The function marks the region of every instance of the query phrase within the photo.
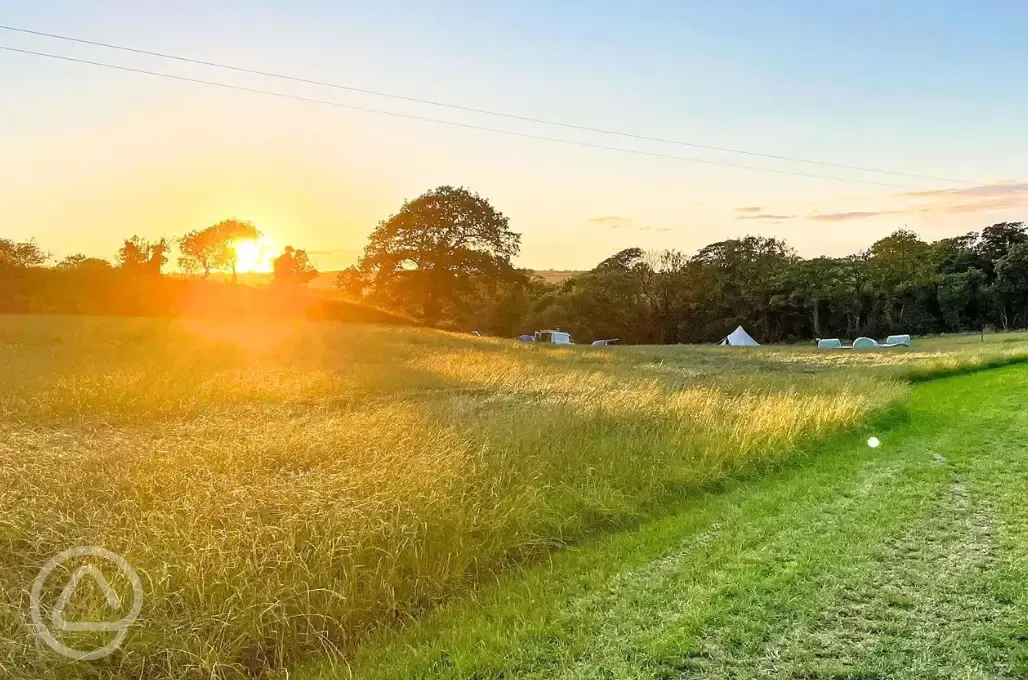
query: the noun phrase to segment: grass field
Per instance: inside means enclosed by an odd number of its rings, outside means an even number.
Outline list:
[[[765,476],[819,441],[853,429],[905,401],[911,380],[1028,358],[1026,335],[951,338],[924,341],[917,351],[817,353],[809,348],[549,348],[414,329],[316,323],[281,325],[154,320],[6,317],[0,321],[0,654],[25,677],[236,677],[274,675],[318,657],[342,664],[372,631],[406,625],[448,601],[477,592],[518,565],[531,565],[563,546],[653,518],[738,476]],[[26,624],[27,588],[42,564],[59,551],[75,545],[100,545],[124,555],[143,576],[147,603],[122,652],[89,665],[64,662],[39,646]],[[83,611],[102,606],[96,596],[77,604]],[[569,669],[570,677],[605,677]]]
[[[865,433],[831,439],[794,467],[685,500],[666,516],[631,530],[589,541],[491,589],[477,601],[451,606],[409,628],[367,645],[349,667],[313,666],[297,675],[306,680],[337,678],[669,679],[674,678],[1011,678],[1028,676],[1028,505],[1028,463],[1024,443],[1028,438],[1028,365],[918,384],[905,414],[872,430],[883,439],[879,449],[868,448]]]

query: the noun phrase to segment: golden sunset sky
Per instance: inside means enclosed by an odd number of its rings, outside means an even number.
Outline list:
[[[885,187],[628,154],[442,125],[0,51],[0,237],[35,240],[57,257],[77,252],[110,258],[126,236],[173,237],[231,216],[252,221],[277,244],[306,248],[323,270],[352,263],[374,225],[420,193],[442,184],[465,185],[488,198],[523,236],[522,267],[585,269],[622,247],[675,248],[690,252],[718,239],[753,234],[785,238],[804,255],[846,255],[905,225],[932,240],[1023,216],[1028,196],[1028,138],[1023,132],[1024,93],[1010,86],[1021,79],[1025,10],[1015,2],[979,8],[947,3],[871,3],[847,8],[831,3],[661,3],[452,3],[90,2],[0,2],[0,23],[467,106],[708,145],[963,180],[955,182],[870,173],[607,136],[192,65],[0,30],[0,45],[394,112],[647,152],[891,184]]]

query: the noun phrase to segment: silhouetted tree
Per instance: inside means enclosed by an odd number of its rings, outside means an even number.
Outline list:
[[[380,223],[372,233],[358,267],[372,279],[375,293],[389,297],[394,304],[414,300],[419,302],[421,317],[426,324],[435,325],[441,318],[444,307],[459,301],[459,293],[467,287],[472,276],[499,279],[512,274],[511,258],[519,252],[520,236],[510,231],[507,217],[492,207],[487,200],[464,188],[442,186],[404,204],[398,213]]]
[[[34,240],[19,242],[4,238],[0,238],[0,266],[17,267],[36,267],[41,266],[47,262],[50,256],[37,245]]]
[[[614,255],[600,262],[594,270],[620,269],[627,270],[640,263],[645,259],[645,253],[641,248],[635,247],[631,247],[620,251]]]
[[[178,260],[179,267],[188,273],[202,272],[203,278],[208,278],[212,270],[216,269],[225,258],[224,242],[219,236],[214,226],[189,232],[178,241],[181,254]]]
[[[152,275],[159,275],[163,266],[168,261],[167,254],[169,247],[167,240],[163,237],[156,241],[151,241],[138,236],[133,236],[129,239],[125,240],[124,244],[117,254],[117,260],[120,267],[128,272]]]
[[[179,240],[181,255],[178,261],[180,268],[191,273],[202,272],[203,278],[208,278],[212,271],[226,271],[231,273],[233,284],[237,279],[238,253],[236,247],[240,242],[255,241],[263,235],[252,223],[232,218],[203,229],[189,232]]]

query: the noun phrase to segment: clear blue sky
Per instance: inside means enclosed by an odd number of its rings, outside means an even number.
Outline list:
[[[339,266],[360,249],[369,230],[407,199],[440,183],[464,184],[487,196],[525,237],[521,264],[543,268],[586,268],[622,246],[692,250],[714,240],[751,233],[784,237],[805,255],[849,253],[905,224],[932,239],[1023,216],[1028,197],[1028,137],[1025,132],[1028,2],[881,2],[398,2],[19,2],[0,0],[0,23],[134,46],[476,107],[706,144],[968,180],[967,185],[861,173],[606,137],[228,73],[0,31],[0,45],[50,52],[402,112],[661,153],[881,181],[909,187],[909,191],[641,157],[401,120],[0,52],[0,236],[36,239],[58,256],[78,251],[109,256],[126,234],[175,235],[231,215],[253,219],[278,241],[320,252],[322,267]]]

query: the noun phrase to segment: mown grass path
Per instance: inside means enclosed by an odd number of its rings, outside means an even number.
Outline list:
[[[1010,367],[916,385],[904,419],[827,444],[786,470],[694,498],[663,519],[564,551],[547,564],[514,576],[480,594],[478,600],[452,606],[413,624],[405,633],[389,635],[365,645],[351,667],[327,666],[299,669],[300,677],[423,678],[828,678],[1023,677],[1028,675],[1028,366]],[[878,450],[865,445],[870,433],[883,439]]]

